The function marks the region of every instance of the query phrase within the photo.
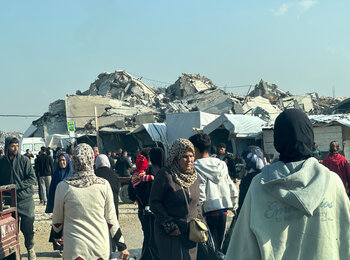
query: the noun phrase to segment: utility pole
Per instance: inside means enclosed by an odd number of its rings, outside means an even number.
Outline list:
[[[98,120],[97,113],[97,108],[95,105],[95,120],[96,134],[97,146],[100,151],[100,147],[99,132]]]
[[[332,89],[332,93],[334,99],[335,97],[335,87],[333,85]]]

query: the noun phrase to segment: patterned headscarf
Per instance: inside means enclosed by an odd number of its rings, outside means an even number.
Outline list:
[[[75,187],[81,188],[88,187],[94,184],[104,184],[105,180],[96,176],[94,173],[94,153],[92,149],[88,144],[82,143],[77,146],[74,151],[72,160],[74,167],[74,173],[72,177],[66,179],[65,181],[69,184]]]
[[[112,168],[111,167],[110,162],[108,158],[105,154],[99,154],[96,158],[95,166],[97,170],[98,169],[104,167]]]
[[[197,174],[193,166],[190,170],[184,171],[181,168],[179,163],[180,159],[184,156],[187,151],[190,150],[194,153],[194,146],[189,140],[180,138],[175,141],[172,146],[169,152],[169,156],[167,162],[170,169],[170,173],[174,176],[177,183],[183,187],[184,187],[188,188],[189,187],[195,182],[197,178]]]

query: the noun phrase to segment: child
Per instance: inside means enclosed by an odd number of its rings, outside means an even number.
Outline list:
[[[145,169],[146,171],[148,167],[148,163],[146,157],[140,154],[139,154],[136,160],[136,169],[131,178],[132,184],[135,189],[140,183],[145,182],[153,181],[154,180],[154,176],[146,174]]]

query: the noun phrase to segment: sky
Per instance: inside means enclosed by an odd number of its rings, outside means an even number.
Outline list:
[[[66,94],[74,94],[78,90],[85,91],[102,71],[112,72],[121,69],[145,78],[171,83],[175,82],[182,73],[199,73],[209,78],[218,86],[237,94],[247,94],[248,85],[256,85],[261,79],[276,84],[282,89],[296,95],[313,92],[328,96],[342,97],[350,97],[350,27],[348,15],[350,0],[294,0],[289,1],[271,0],[240,1],[232,0],[209,1],[205,0],[178,1],[94,0],[20,0],[0,0],[0,88],[1,92],[0,131],[25,131],[36,117],[7,117],[11,115],[40,116],[47,111],[50,103],[58,99],[64,99]],[[167,85],[149,81],[144,82],[161,88]]]

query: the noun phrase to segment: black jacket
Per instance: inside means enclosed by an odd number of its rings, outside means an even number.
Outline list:
[[[46,154],[41,154],[38,158],[39,173],[39,177],[48,176],[52,176],[53,170],[54,170],[53,161],[52,157]]]
[[[22,155],[18,153],[11,162],[8,158],[8,146],[10,141],[13,137],[8,137],[5,141],[5,156],[0,159],[0,185],[16,184],[17,202],[18,211],[20,214],[33,215],[34,213],[34,207],[32,207],[34,190],[33,186],[35,183],[35,176],[34,171],[29,158]]]
[[[131,162],[130,162],[129,158],[125,157],[121,157],[117,160],[116,167],[115,165],[116,170],[120,177],[130,177],[130,173],[129,170],[132,166]]]

